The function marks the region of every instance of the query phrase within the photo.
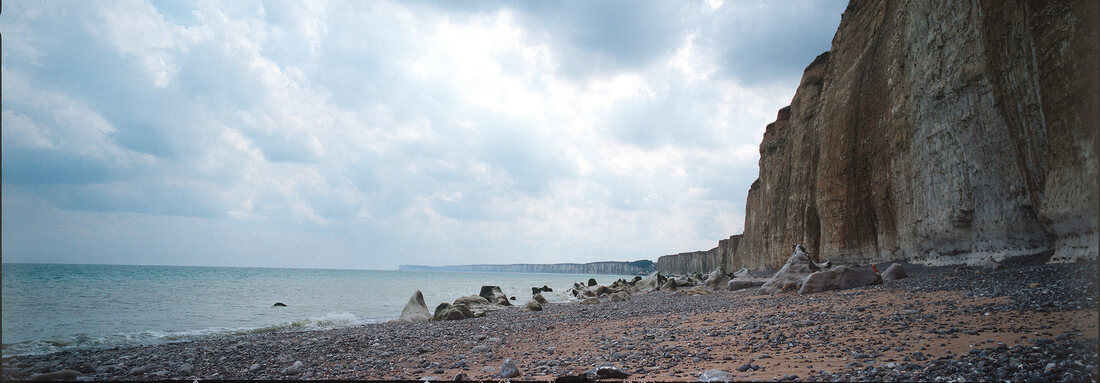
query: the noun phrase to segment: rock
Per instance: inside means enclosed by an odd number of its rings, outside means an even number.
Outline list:
[[[295,375],[300,374],[302,369],[304,365],[301,361],[295,361],[292,365],[285,368],[280,371],[284,375]]]
[[[545,285],[541,287],[541,290],[544,292],[553,292],[553,289]]]
[[[786,291],[796,291],[800,289],[807,278],[813,273],[830,267],[831,263],[820,264],[813,262],[805,251],[804,247],[800,245],[796,245],[792,254],[784,266],[772,277],[765,282],[761,287],[760,292],[767,294],[775,294]]]
[[[751,278],[753,277],[751,273],[748,269],[743,267],[739,270],[733,273],[734,278],[738,278],[743,279]]]
[[[540,293],[537,293],[533,295],[532,299],[537,302],[541,304],[545,304],[549,303],[547,299]]]
[[[978,266],[988,270],[999,270],[1003,268],[1003,265],[990,256],[982,260],[978,265]]]
[[[259,363],[255,363],[251,365],[248,370],[251,373],[253,373],[261,369],[261,365]]]
[[[484,298],[489,302],[495,304],[505,306],[512,306],[507,295],[503,293],[503,292],[499,286],[482,286],[479,294],[478,295]]]
[[[424,300],[423,295],[420,290],[416,290],[405,306],[400,317],[390,322],[427,322],[432,318],[432,314],[429,312]]]
[[[516,377],[520,375],[521,373],[513,360],[509,358],[504,360],[501,367],[499,372],[494,375],[495,377],[500,378],[506,379]]]
[[[458,372],[452,379],[452,381],[464,381],[468,380],[468,376],[463,372]]]
[[[455,305],[466,305],[467,307],[471,306],[480,305],[486,305],[490,302],[483,297],[479,295],[471,295],[458,298],[452,303]]]
[[[903,267],[900,264],[894,263],[881,274],[883,281],[889,281],[901,279],[908,277]]]
[[[754,278],[756,279],[731,279],[727,285],[727,289],[733,291],[760,286],[761,286],[765,283],[766,279]]]
[[[563,374],[565,375],[560,375],[555,378],[554,382],[559,383],[574,383],[585,382],[589,380],[585,374]]]
[[[710,291],[704,286],[696,286],[688,289],[683,289],[675,292],[677,295],[684,296],[688,296],[709,295]]]
[[[275,303],[274,303],[273,307],[287,307],[286,304],[285,304],[281,302],[277,302]]]
[[[726,372],[719,370],[715,369],[711,369],[704,372],[698,377],[697,382],[729,382],[734,379]]]
[[[541,311],[542,309],[542,305],[538,302],[533,300],[526,303],[522,309],[522,311]]]
[[[179,367],[177,371],[182,374],[187,375],[193,375],[194,373],[194,369],[192,364],[190,363],[185,363]]]
[[[597,297],[591,297],[585,299],[580,302],[580,304],[590,305],[591,304],[599,304],[600,302],[599,298]]]
[[[437,306],[434,314],[432,318],[433,321],[454,320],[460,320],[474,317],[474,315],[466,305],[458,304],[454,305],[444,302]]]
[[[858,269],[845,266],[838,266],[829,270],[816,272],[810,275],[799,290],[799,294],[807,294],[832,290],[841,290],[882,283],[882,279],[880,275],[869,268],[864,268]]]
[[[471,351],[477,354],[482,354],[487,352],[491,349],[486,345],[477,345],[472,348]]]
[[[659,289],[662,285],[665,282],[666,278],[658,272],[654,272],[641,279],[635,283],[635,287],[644,290],[652,290]]]
[[[594,278],[590,278],[587,283],[587,284],[589,287],[598,285],[597,281]]]
[[[586,372],[585,375],[589,380],[612,379],[626,379],[630,375],[619,368],[609,364],[604,364]]]
[[[41,373],[33,375],[27,380],[32,381],[47,381],[68,380],[72,380],[84,375],[78,371],[67,369],[63,370],[46,373]],[[10,378],[6,375],[5,378]]]
[[[619,292],[614,294],[610,297],[612,302],[617,302],[630,300],[630,294],[629,294],[625,292]]]
[[[726,288],[728,287],[728,283],[730,279],[723,268],[720,266],[711,272],[709,276],[705,279],[704,286],[709,289],[716,290]]]
[[[660,291],[676,291],[677,289],[678,284],[675,278],[670,278],[660,287]]]
[[[598,286],[595,290],[595,294],[596,296],[600,296],[609,295],[613,293],[611,289],[609,287],[605,286]]]

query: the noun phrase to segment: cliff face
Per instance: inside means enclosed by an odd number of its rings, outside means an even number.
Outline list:
[[[999,1],[928,2],[924,1],[853,2],[844,13],[830,51],[818,57],[806,70],[790,106],[780,110],[776,121],[768,126],[760,147],[760,177],[749,190],[744,237],[718,261],[702,255],[673,256],[727,264],[729,269],[781,267],[795,244],[802,244],[821,261],[865,262],[899,260],[933,263],[960,263],[990,255],[998,257],[1054,250],[1054,261],[1097,258],[1097,186],[1096,133],[1100,125],[1100,98],[1097,91],[1100,50],[1100,10],[1096,1],[1076,0],[1063,3],[1040,1],[1003,2]]]
[[[630,275],[640,275],[652,273],[656,269],[656,265],[651,261],[642,260],[631,262],[619,262],[611,261],[580,264],[574,263],[546,264],[515,264],[493,265],[486,264],[476,265],[432,266],[400,265],[398,270],[407,271],[440,271],[463,272],[484,272],[541,273],[595,274]]]
[[[687,252],[678,254],[661,256],[657,262],[657,270],[664,274],[682,275],[697,272],[703,273],[712,271],[721,265],[728,272],[739,270],[741,266],[735,264],[733,255],[742,236],[735,235],[720,241],[718,246],[708,251]]]

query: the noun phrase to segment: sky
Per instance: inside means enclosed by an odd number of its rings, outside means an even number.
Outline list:
[[[538,263],[655,260],[661,255],[707,249],[743,229],[747,190],[757,176],[758,146],[765,127],[790,100],[806,65],[829,48],[846,1],[357,1],[3,1],[0,16],[2,87],[2,262],[390,269],[406,264]]]

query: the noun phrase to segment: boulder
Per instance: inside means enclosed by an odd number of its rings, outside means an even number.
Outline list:
[[[468,306],[483,305],[489,304],[489,301],[483,297],[478,295],[472,295],[468,296],[461,297],[455,300],[453,304],[458,305],[460,304]]]
[[[522,309],[522,311],[540,311],[542,310],[542,306],[539,302],[535,301],[530,301],[526,303]]]
[[[426,322],[430,320],[432,316],[427,307],[422,294],[418,289],[409,300],[405,306],[400,317],[393,321],[398,322]]]
[[[765,283],[766,279],[755,278],[751,279],[739,279],[732,279],[728,282],[727,286],[728,290],[734,291],[749,288],[761,286]]]
[[[493,376],[504,379],[513,378],[519,376],[520,372],[514,361],[510,359],[505,359],[499,372]]]
[[[595,290],[595,295],[597,296],[611,295],[613,292],[609,287],[605,286],[598,286]]]
[[[717,369],[713,369],[704,372],[698,377],[697,382],[731,382],[734,378],[728,373]]]
[[[675,279],[676,278],[670,278],[660,287],[660,291],[676,291],[678,285]]]
[[[533,297],[533,300],[541,304],[544,304],[549,303],[547,299],[540,293],[536,293]]]
[[[729,277],[721,266],[718,266],[706,279],[703,285],[707,288],[715,290],[724,288],[728,288]]]
[[[799,294],[806,294],[834,290],[842,290],[857,287],[882,283],[882,279],[880,275],[869,268],[850,268],[846,266],[840,266],[827,270],[813,273],[806,279],[799,290]]]
[[[599,298],[595,297],[589,297],[591,298],[587,298],[580,302],[580,304],[599,304],[600,302]]]
[[[542,292],[553,292],[553,289],[545,285],[541,287]]]
[[[736,278],[751,278],[752,276],[749,270],[748,269],[743,267],[743,268],[733,273],[733,277]],[[719,371],[717,370],[710,370],[713,371]]]
[[[695,287],[679,290],[675,293],[680,296],[690,296],[705,295],[709,295],[710,291],[704,286],[695,286]]]
[[[432,319],[433,321],[454,320],[460,320],[474,317],[474,315],[466,305],[459,304],[455,305],[443,302],[435,308],[435,313]]]
[[[629,282],[631,285],[635,285],[635,284],[643,279],[641,276],[636,276]]]
[[[1003,265],[997,261],[991,256],[979,262],[978,266],[988,270],[999,270],[1003,268]]]
[[[590,278],[587,283],[588,286],[594,286],[598,285],[597,281],[593,278]]]
[[[637,282],[635,283],[635,287],[644,290],[656,290],[660,288],[665,281],[667,279],[657,271],[642,278]]]
[[[895,263],[890,266],[885,272],[881,273],[881,276],[884,281],[889,281],[906,278],[907,274],[903,268],[900,264]]]
[[[611,302],[625,301],[630,300],[630,294],[625,292],[617,292],[611,296]]]
[[[287,307],[287,305],[281,302],[278,302],[274,303],[273,307]]]
[[[539,294],[541,291],[541,289],[537,287],[532,287],[532,295]]]
[[[796,245],[792,254],[788,260],[779,271],[762,285],[760,291],[766,294],[775,294],[787,291],[796,291],[800,289],[808,276],[813,273],[831,267],[831,263],[818,264],[814,262],[805,251],[804,247],[800,245]]]
[[[508,296],[503,292],[499,286],[482,286],[479,294],[478,295],[486,299],[489,303],[507,306],[512,306]]]
[[[585,374],[588,380],[594,381],[604,379],[625,379],[629,377],[629,374],[614,365],[604,364],[587,371]]]

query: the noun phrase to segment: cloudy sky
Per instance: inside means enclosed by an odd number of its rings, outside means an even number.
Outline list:
[[[790,101],[803,68],[828,47],[847,1],[601,1],[597,2],[383,1],[4,1],[0,21],[2,37],[2,261],[35,262],[391,269],[400,264],[537,263],[654,259],[663,254],[712,248],[720,239],[742,231],[747,189],[757,175],[758,145],[766,124]]]

